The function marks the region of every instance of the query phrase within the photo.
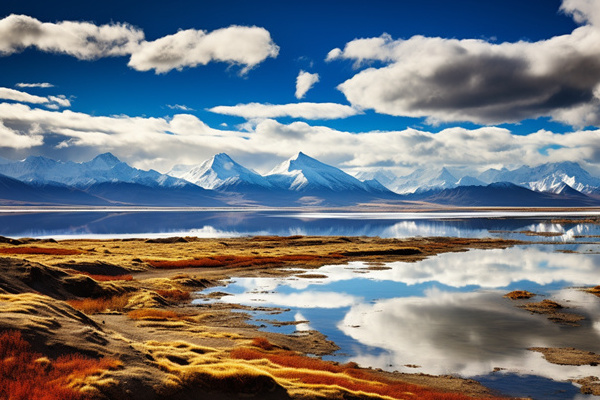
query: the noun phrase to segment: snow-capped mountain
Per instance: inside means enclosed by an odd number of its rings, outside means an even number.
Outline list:
[[[45,157],[37,156],[32,156],[20,161],[0,164],[0,173],[26,182],[41,184],[60,184],[82,188],[95,184],[106,182],[118,182],[135,183],[150,186],[173,187],[184,186],[190,184],[185,181],[165,175],[153,170],[146,171],[131,167],[110,153],[104,153],[87,162],[80,163],[56,161]]]
[[[380,184],[387,188],[392,186],[397,177],[395,174],[386,170],[380,169],[375,171],[360,171],[354,174],[354,177],[364,182],[369,181],[376,180]]]
[[[413,193],[419,191],[425,191],[433,189],[444,189],[456,187],[458,179],[444,167],[435,171],[421,168],[406,176],[396,178],[392,184],[388,188],[397,193],[404,194]]]
[[[484,181],[488,181],[491,177],[491,182],[507,181],[536,191],[545,192],[553,192],[563,184],[566,184],[575,190],[584,193],[591,193],[596,189],[600,187],[600,179],[592,176],[578,164],[574,162],[563,162],[559,163],[553,163],[543,164],[535,167],[523,166],[514,170],[489,170],[483,173],[479,178]]]
[[[220,190],[248,188],[252,187],[263,189],[270,189],[274,187],[266,178],[248,169],[236,162],[224,153],[219,153],[197,166],[186,169],[180,165],[173,168],[167,175],[175,176],[202,187],[206,189]]]
[[[337,168],[323,163],[300,152],[295,156],[283,162],[277,166],[266,175],[267,180],[275,186],[280,188],[298,192],[319,191],[325,190],[336,192],[356,191],[363,192],[371,192],[373,188],[354,177]]]

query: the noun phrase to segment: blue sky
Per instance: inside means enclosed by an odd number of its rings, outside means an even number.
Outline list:
[[[140,2],[104,1],[101,5],[82,2],[3,1],[0,11],[0,156],[14,159],[32,155],[46,155],[57,159],[83,161],[107,150],[141,168],[165,170],[178,163],[196,164],[222,150],[246,165],[262,171],[299,151],[352,171],[385,168],[406,172],[418,167],[444,165],[474,168],[571,160],[595,170],[600,157],[600,110],[595,89],[600,82],[600,23],[600,2],[594,0],[534,1],[423,1],[204,1]],[[307,73],[304,95],[298,99],[296,83],[302,70]]]

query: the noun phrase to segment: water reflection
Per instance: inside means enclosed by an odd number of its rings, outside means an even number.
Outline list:
[[[577,389],[570,384],[573,393],[552,397],[541,387],[534,392],[523,376],[557,381],[598,374],[598,366],[561,366],[548,363],[540,353],[528,351],[528,347],[574,347],[600,353],[600,303],[599,298],[572,287],[600,283],[600,255],[557,253],[554,245],[537,245],[498,250],[474,250],[464,253],[447,253],[415,263],[388,263],[390,269],[382,270],[360,262],[345,265],[325,266],[318,271],[322,278],[238,278],[225,290],[234,295],[223,297],[221,301],[252,305],[284,307],[291,310],[275,318],[282,320],[309,320],[310,327],[325,333],[343,349],[333,358],[339,361],[353,360],[362,365],[406,372],[421,372],[435,374],[459,374],[470,377],[486,377],[490,386],[502,387],[509,380],[521,396],[537,394],[541,398],[576,398]],[[544,315],[533,315],[515,306],[515,302],[501,297],[508,291],[516,288],[530,290],[542,295],[537,300],[547,297],[566,305],[586,317],[579,327],[563,326],[550,321]],[[502,372],[492,372],[499,367]]]
[[[600,226],[592,224],[560,224],[549,221],[555,215],[540,215],[529,213],[504,214],[495,212],[479,213],[298,213],[275,211],[233,211],[229,210],[213,211],[179,211],[95,212],[91,211],[73,212],[0,212],[0,235],[16,237],[63,237],[67,236],[84,237],[141,237],[185,235],[203,237],[225,237],[267,235],[281,235],[378,236],[388,238],[397,238],[421,236],[441,236],[477,238],[495,236],[560,242],[585,239],[577,236],[600,235]],[[529,236],[522,231],[543,233],[554,232],[559,236]]]

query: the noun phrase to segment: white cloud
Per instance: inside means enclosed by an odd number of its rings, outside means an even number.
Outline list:
[[[47,52],[68,54],[79,59],[90,60],[110,56],[119,56],[131,54],[138,44],[144,37],[144,32],[127,24],[114,24],[98,26],[88,22],[63,21],[56,23],[44,23],[34,18],[24,15],[11,15],[0,20],[0,54],[8,55],[32,47]]]
[[[7,127],[0,121],[0,148],[5,147],[9,147],[15,149],[25,149],[37,146],[43,144],[43,138],[41,135],[31,134],[21,134]]]
[[[212,61],[219,61],[237,65],[243,65],[242,73],[244,73],[269,57],[277,57],[280,48],[272,41],[270,34],[266,29],[257,27],[230,26],[230,27],[216,30],[209,33],[201,30],[188,29],[161,38],[151,42],[143,42],[138,50],[132,54],[130,61],[128,65],[137,70],[144,71],[153,70],[157,73],[164,73],[174,69],[180,70],[186,67],[194,67],[198,65],[204,65]]]
[[[45,82],[41,83],[18,83],[14,86],[21,88],[51,88],[55,85]]]
[[[304,102],[302,103],[295,103],[278,105],[257,103],[241,104],[234,106],[219,106],[209,109],[209,111],[220,114],[236,116],[242,117],[248,119],[272,118],[287,117],[307,119],[335,119],[344,118],[361,113],[360,111],[352,107],[335,103],[314,103]]]
[[[296,87],[295,98],[299,99],[303,98],[308,91],[313,87],[313,85],[319,81],[319,74],[315,73],[312,74],[308,72],[301,70],[298,75],[296,79]]]
[[[95,155],[108,150],[140,168],[154,168],[166,171],[175,163],[198,164],[216,153],[224,152],[241,159],[248,167],[264,171],[298,151],[303,151],[327,163],[350,169],[358,169],[375,166],[404,167],[452,165],[468,165],[478,168],[519,163],[534,165],[549,162],[577,160],[584,166],[600,163],[600,130],[571,132],[560,134],[542,130],[528,135],[517,135],[504,128],[486,127],[476,129],[452,128],[436,133],[412,129],[384,132],[377,131],[354,133],[298,122],[283,124],[271,119],[266,119],[248,126],[249,132],[212,128],[192,114],[178,114],[168,118],[153,118],[122,116],[94,116],[68,110],[58,112],[19,104],[0,103],[0,121],[18,135],[45,137],[45,146],[55,146],[59,143],[66,159],[70,156]],[[2,146],[16,148],[22,146],[3,139]]]
[[[600,101],[597,89],[600,85],[600,30],[596,24],[600,22],[600,13],[596,2],[585,0],[564,0],[562,11],[573,15],[576,20],[588,24],[575,29],[572,33],[536,42],[493,43],[476,39],[462,40],[417,36],[404,40],[394,40],[387,34],[374,38],[354,39],[342,49],[334,49],[327,55],[327,61],[342,59],[354,60],[356,67],[376,61],[385,65],[364,69],[338,86],[352,105],[395,116],[425,117],[429,123],[468,121],[481,124],[513,122],[545,116],[576,126],[600,125]]]
[[[169,105],[169,104],[166,106],[170,109],[174,110],[189,111],[195,111],[195,110],[185,105],[176,104],[174,105]]]
[[[242,74],[268,58],[278,56],[279,47],[272,41],[269,31],[259,27],[230,26],[207,33],[201,30],[189,29],[151,41],[144,41],[145,36],[142,30],[125,23],[113,23],[99,26],[88,22],[66,21],[54,23],[45,23],[29,16],[13,14],[0,20],[0,55],[6,56],[33,47],[45,52],[67,54],[82,60],[92,60],[104,57],[117,56],[130,56],[129,66],[137,70],[144,71],[153,70],[157,73],[164,73],[174,69],[180,70],[186,67],[193,67],[216,61],[242,66]],[[36,85],[20,87],[49,87]]]
[[[41,96],[32,95],[28,93],[8,88],[0,87],[0,99],[35,104],[43,104],[52,109],[57,109],[61,107],[70,107],[71,103],[64,95],[43,97]]]

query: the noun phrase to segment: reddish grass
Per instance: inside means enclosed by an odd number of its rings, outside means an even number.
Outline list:
[[[189,291],[184,291],[177,289],[171,289],[169,290],[156,290],[156,293],[168,300],[176,302],[181,302],[189,300],[191,296]]]
[[[128,303],[129,294],[124,294],[111,297],[99,298],[93,299],[89,298],[78,300],[67,300],[67,303],[73,307],[87,314],[91,314],[109,311],[122,311]]]
[[[121,365],[119,361],[107,358],[99,359],[94,359],[78,354],[62,356],[54,360],[44,359],[42,354],[33,352],[28,342],[23,339],[21,333],[17,331],[8,331],[0,335],[0,398],[12,400],[85,400],[91,397],[77,391],[69,386],[74,381],[100,372],[104,370],[117,368]]]
[[[82,254],[83,252],[78,250],[70,249],[51,248],[31,247],[15,247],[13,248],[0,248],[0,253],[5,254],[26,254],[49,255],[73,255]]]
[[[164,321],[171,321],[190,320],[190,315],[181,314],[171,311],[155,309],[140,309],[131,311],[126,315],[133,320],[141,320]]]
[[[133,281],[133,276],[128,274],[124,275],[111,275],[93,274],[85,271],[81,271],[70,269],[66,269],[65,272],[74,275],[78,274],[87,276],[97,281],[103,281],[101,282],[110,281]]]
[[[284,256],[265,257],[261,256],[216,256],[194,259],[170,261],[154,260],[146,260],[147,263],[156,268],[167,269],[187,268],[192,267],[198,268],[207,267],[248,267],[261,266],[275,264],[280,264],[288,262],[306,262],[331,258],[314,255],[286,255]]]
[[[376,375],[366,370],[358,369],[354,363],[343,365],[336,364],[315,358],[300,355],[291,351],[265,352],[249,348],[237,348],[231,351],[231,358],[248,360],[261,359],[266,359],[276,364],[293,369],[271,371],[274,376],[286,379],[296,379],[307,384],[315,384],[341,387],[351,391],[357,391],[400,399],[412,398],[422,400],[469,400],[473,398],[456,392],[452,393],[438,391],[425,387],[384,378]],[[335,375],[319,373],[323,371],[335,374]],[[495,399],[501,399],[496,397],[489,397],[488,400]]]
[[[252,341],[251,345],[255,347],[261,348],[261,349],[269,351],[274,349],[275,347],[274,345],[269,342],[269,340],[263,337],[255,337]]]

